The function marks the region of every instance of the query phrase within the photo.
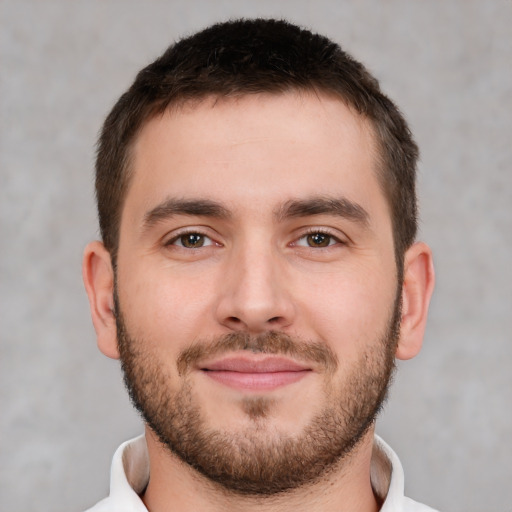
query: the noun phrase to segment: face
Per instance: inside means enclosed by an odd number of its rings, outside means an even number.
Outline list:
[[[389,209],[376,177],[374,145],[370,127],[336,98],[290,93],[205,102],[154,118],[144,127],[134,146],[133,175],[122,214],[116,283],[117,328],[122,362],[130,393],[151,428],[174,454],[223,486],[239,492],[270,494],[313,481],[341,462],[369,429],[384,397],[393,364],[400,318],[399,297]]]

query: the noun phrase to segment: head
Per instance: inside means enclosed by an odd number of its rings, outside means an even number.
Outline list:
[[[258,19],[233,21],[215,25],[170,46],[160,58],[139,72],[130,89],[122,95],[105,121],[98,145],[96,168],[96,192],[102,241],[116,263],[119,239],[119,231],[124,200],[133,171],[131,150],[139,132],[148,121],[168,110],[177,109],[186,102],[195,103],[207,97],[231,98],[264,93],[279,94],[289,91],[296,91],[330,95],[339,99],[370,123],[377,148],[375,172],[388,203],[392,220],[396,260],[400,276],[402,272],[404,253],[414,241],[417,229],[417,203],[415,186],[418,149],[405,120],[394,103],[381,92],[378,82],[360,63],[327,38],[283,21]]]
[[[416,230],[415,166],[418,150],[401,115],[366,69],[329,40],[281,21],[253,20],[216,25],[176,44],[141,72],[107,118],[100,139],[97,164],[97,196],[103,242],[89,245],[84,260],[84,277],[100,348],[108,356],[121,358],[128,390],[156,440],[191,468],[235,493],[274,494],[319,480],[356,454],[369,435],[386,394],[396,357],[407,359],[419,352],[433,280],[431,253],[423,243],[413,243]]]

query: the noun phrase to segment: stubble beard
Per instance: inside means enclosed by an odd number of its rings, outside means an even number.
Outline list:
[[[176,393],[170,389],[169,367],[143,348],[148,345],[129,336],[116,294],[116,321],[124,380],[132,401],[150,428],[169,451],[191,467],[227,491],[242,495],[269,496],[314,483],[342,465],[373,424],[385,400],[395,366],[395,352],[399,333],[401,312],[399,294],[385,332],[359,359],[352,369],[336,382],[332,377],[338,365],[335,355],[325,344],[298,340],[274,331],[255,337],[242,333],[234,333],[212,341],[196,343],[180,355],[176,370],[182,377],[183,385]],[[277,354],[297,355],[324,362],[326,382],[323,408],[298,435],[293,436],[267,428],[266,417],[273,404],[270,398],[247,398],[240,403],[249,420],[247,429],[235,432],[217,430],[210,427],[202,414],[200,403],[196,398],[187,371],[195,361],[204,356],[235,349]]]

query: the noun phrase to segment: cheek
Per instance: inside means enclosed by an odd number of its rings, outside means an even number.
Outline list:
[[[340,274],[333,273],[325,276],[320,280],[318,275],[308,283],[309,292],[307,296],[307,301],[303,301],[301,307],[313,328],[313,332],[332,347],[341,359],[359,354],[362,349],[376,342],[385,333],[393,311],[396,289],[396,281],[385,273],[380,274],[367,271]],[[324,286],[318,286],[323,282]]]
[[[130,269],[123,280],[122,268],[119,274],[119,296],[125,319],[128,328],[134,337],[145,340],[148,345],[152,345],[156,349],[168,352],[177,353],[193,340],[204,335],[204,324],[207,317],[206,312],[209,293],[209,284],[200,279],[175,273],[161,269],[157,271],[153,268],[146,268],[134,265],[126,267]]]

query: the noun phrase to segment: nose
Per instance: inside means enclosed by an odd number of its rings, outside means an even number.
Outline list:
[[[295,316],[295,308],[290,293],[290,285],[288,281],[282,258],[270,248],[263,248],[246,247],[234,252],[227,265],[227,269],[219,288],[219,297],[216,311],[218,322],[231,330],[248,332],[253,334],[257,334],[270,330],[283,330],[292,324]]]

